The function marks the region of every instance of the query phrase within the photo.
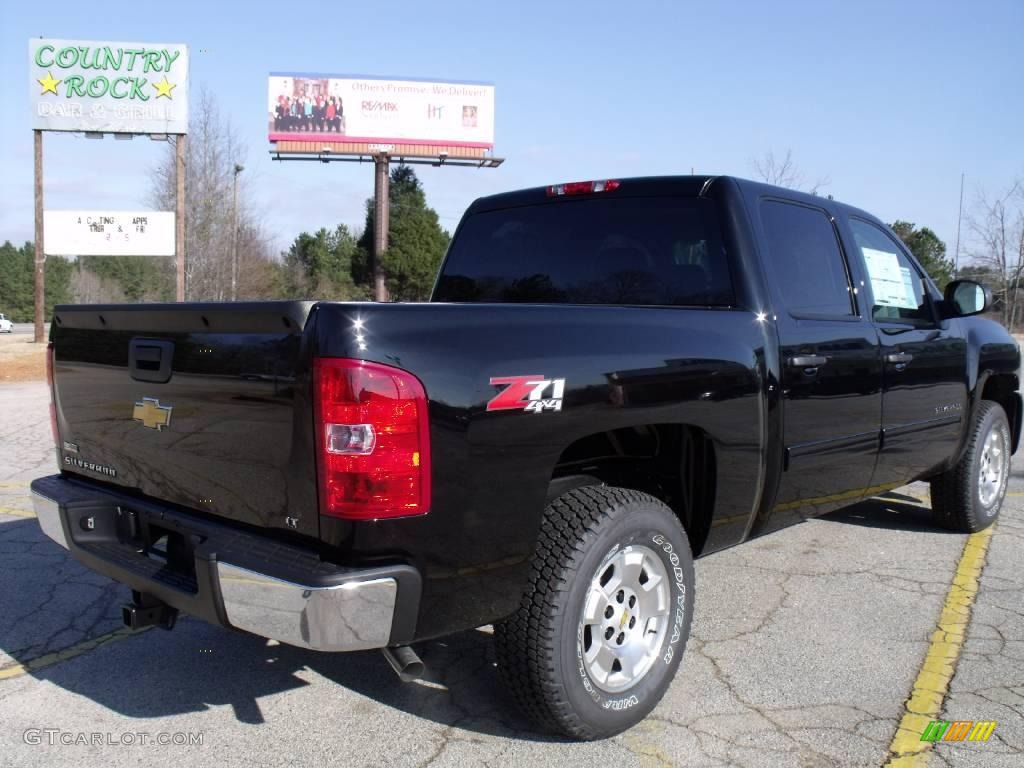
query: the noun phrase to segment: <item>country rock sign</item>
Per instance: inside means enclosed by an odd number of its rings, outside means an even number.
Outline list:
[[[115,99],[132,99],[146,102],[154,95],[143,89],[147,84],[155,89],[155,97],[173,98],[172,91],[177,85],[168,81],[165,74],[159,81],[149,82],[154,73],[169,73],[181,52],[164,48],[157,49],[68,46],[57,49],[54,45],[44,44],[37,49],[34,59],[36,66],[47,70],[46,77],[37,80],[44,94],[49,92],[57,96],[99,98],[108,94]],[[88,78],[78,73],[57,78],[51,73],[76,66],[108,73],[95,75]],[[58,88],[63,82],[63,89]]]

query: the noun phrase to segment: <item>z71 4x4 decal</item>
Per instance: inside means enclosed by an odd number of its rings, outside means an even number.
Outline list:
[[[535,413],[541,413],[545,411],[561,411],[565,387],[565,378],[548,379],[541,375],[522,375],[524,376],[491,377],[489,381],[491,385],[506,385],[505,389],[487,403],[487,411],[504,410],[522,410]]]

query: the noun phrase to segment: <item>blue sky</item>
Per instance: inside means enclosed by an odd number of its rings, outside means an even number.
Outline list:
[[[193,95],[201,83],[210,88],[248,146],[243,178],[279,248],[301,231],[342,223],[359,226],[372,184],[372,165],[271,162],[266,135],[266,76],[271,71],[360,73],[490,81],[496,85],[496,154],[508,160],[497,170],[416,167],[445,228],[451,229],[474,197],[499,191],[566,180],[694,171],[753,176],[752,159],[789,149],[806,178],[829,177],[824,191],[890,221],[898,217],[932,227],[953,251],[961,171],[967,175],[965,208],[981,186],[996,191],[1024,173],[1023,0],[981,0],[977,2],[784,2],[652,2],[464,1],[347,3],[190,2],[3,2],[0,11],[0,46],[5,112],[0,127],[0,240],[24,241],[32,235],[32,142],[26,86],[29,37],[189,44]],[[144,208],[149,172],[164,146],[144,139],[91,141],[69,134],[45,135],[46,208]]]

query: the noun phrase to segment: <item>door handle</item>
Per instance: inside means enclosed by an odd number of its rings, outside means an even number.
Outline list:
[[[788,362],[792,367],[807,368],[814,368],[819,367],[827,363],[828,359],[826,356],[816,355],[800,355],[789,358]]]
[[[146,382],[165,383],[171,378],[174,349],[174,342],[158,339],[138,337],[131,339],[129,347],[129,371],[132,379]]]
[[[904,365],[912,361],[913,357],[912,353],[902,352],[898,352],[896,353],[890,353],[885,356],[886,362],[897,364],[902,364]]]

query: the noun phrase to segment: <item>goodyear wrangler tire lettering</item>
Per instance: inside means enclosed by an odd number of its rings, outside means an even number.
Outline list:
[[[672,544],[665,541],[664,537],[659,534],[652,537],[653,543],[662,546],[663,551],[667,553],[673,565],[673,574],[675,578],[675,587],[679,594],[676,595],[672,635],[669,639],[663,659],[665,665],[670,664],[675,656],[675,647],[682,638],[682,629],[686,616],[686,587],[682,569],[679,565],[679,557],[674,551]]]
[[[617,710],[627,709],[639,703],[639,701],[634,694],[626,699],[614,700],[609,700],[604,703],[604,708],[619,711]]]
[[[693,568],[688,541],[674,512],[655,498],[637,491],[601,486],[588,486],[570,491],[551,502],[545,511],[527,589],[517,612],[494,630],[500,674],[519,705],[537,725],[577,739],[604,738],[623,731],[643,719],[662,698],[680,664],[692,614]],[[630,646],[629,666],[615,665],[617,648]],[[642,663],[633,666],[632,659],[641,657]]]

